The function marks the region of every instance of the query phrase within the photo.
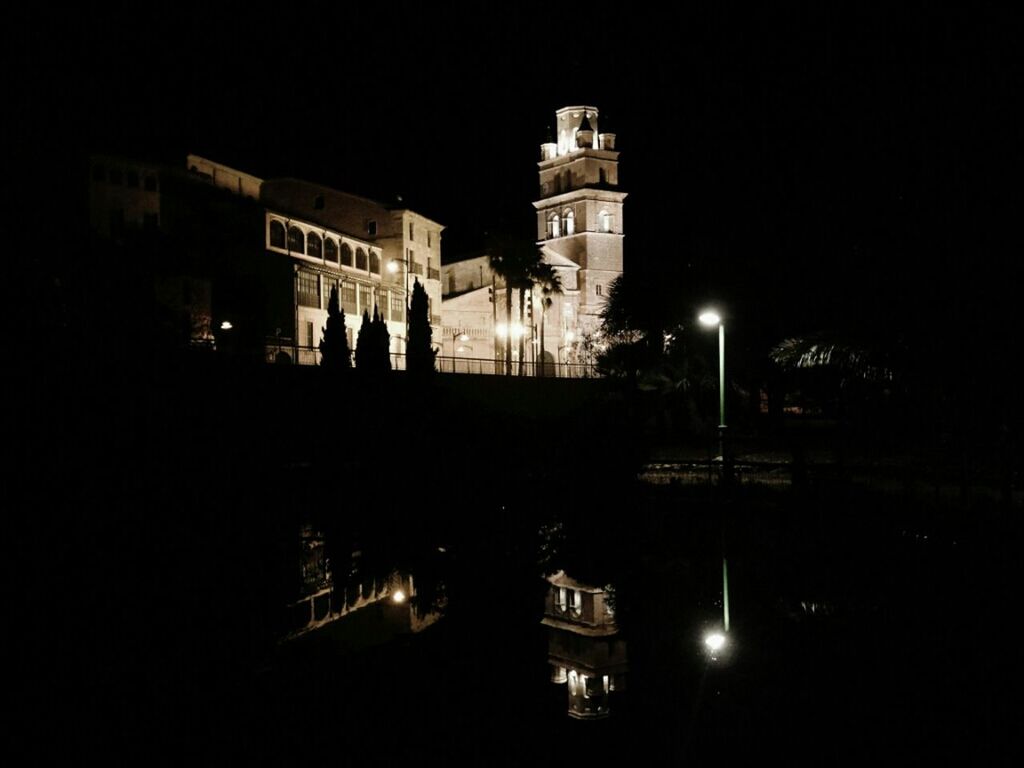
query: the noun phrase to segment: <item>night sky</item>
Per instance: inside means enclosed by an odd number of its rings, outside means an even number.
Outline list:
[[[1021,154],[1014,96],[1018,56],[1010,20],[983,9],[939,13],[917,3],[899,10],[808,6],[753,11],[698,8],[560,10],[547,6],[461,12],[341,4],[310,11],[240,7],[187,12],[176,6],[63,16],[27,25],[21,84],[27,114],[39,114],[42,101],[61,104],[59,119],[27,122],[24,138],[60,152],[107,151],[183,163],[186,152],[196,152],[262,177],[295,176],[386,200],[400,194],[408,205],[445,224],[445,259],[479,248],[483,231],[506,231],[532,238],[538,148],[559,106],[586,103],[600,108],[602,129],[617,132],[626,205],[626,270],[659,277],[652,282],[691,294],[718,297],[767,341],[772,337],[864,322],[924,331],[940,319],[965,342],[1009,329],[1020,238],[1011,222],[1019,202],[1017,172]]]
[[[822,3],[730,11],[718,3],[598,6],[586,3],[486,4],[461,12],[369,3],[191,6],[161,3],[67,10],[24,5],[8,10],[5,51],[8,176],[4,202],[15,237],[7,263],[28,266],[29,282],[7,276],[26,304],[8,366],[25,392],[11,397],[14,498],[13,583],[32,606],[8,608],[12,634],[26,649],[10,656],[32,690],[16,698],[31,750],[70,741],[50,711],[65,706],[72,729],[131,732],[101,705],[162,730],[163,706],[187,723],[203,679],[192,659],[218,660],[192,622],[219,627],[225,600],[201,578],[234,583],[264,571],[260,547],[237,539],[234,523],[255,542],[270,541],[276,528],[246,530],[252,508],[294,507],[291,473],[267,495],[265,480],[281,469],[333,478],[338,465],[358,479],[359,460],[382,471],[416,445],[405,429],[448,438],[440,484],[456,488],[463,447],[493,509],[468,500],[504,525],[506,474],[533,470],[510,461],[492,477],[493,442],[511,440],[507,456],[534,457],[538,444],[560,463],[609,459],[620,470],[633,459],[611,450],[615,419],[580,416],[580,445],[575,431],[483,411],[460,426],[464,403],[451,393],[435,411],[383,388],[371,406],[320,408],[319,392],[269,366],[262,381],[228,365],[206,382],[200,366],[162,379],[151,372],[146,321],[131,315],[152,286],[117,292],[135,273],[87,234],[88,157],[93,151],[184,166],[186,153],[196,153],[264,178],[292,176],[408,206],[444,224],[443,260],[481,248],[487,232],[533,239],[538,150],[561,105],[596,105],[602,130],[616,132],[625,202],[625,267],[667,317],[690,323],[707,298],[722,301],[730,335],[729,360],[767,367],[770,347],[791,335],[830,330],[895,353],[892,362],[915,375],[897,405],[926,400],[911,437],[934,442],[951,456],[950,484],[969,476],[971,431],[978,430],[976,469],[1007,478],[1021,422],[1018,380],[1022,140],[1019,28],[1010,18],[973,3],[948,12],[917,2],[900,6]],[[975,624],[1012,604],[1008,524],[991,527],[971,509],[973,550],[962,574],[933,553],[944,587],[929,579],[925,555],[907,561],[903,582],[925,598],[889,659],[886,633],[861,624],[887,665],[913,661],[905,690],[927,681],[908,701],[938,700],[948,670],[957,664],[967,713],[995,680],[1006,687],[1007,632],[979,641]],[[899,699],[867,677],[858,700],[899,726]],[[375,520],[385,476],[369,474],[373,495],[343,513]],[[358,426],[324,452],[336,414],[356,415]],[[558,469],[557,486],[590,492],[571,463]],[[426,519],[427,496],[408,505],[410,520]],[[880,575],[880,590],[898,607],[902,598]],[[877,559],[857,551],[852,575]],[[959,732],[953,719],[921,734]],[[157,701],[158,680],[181,696]],[[181,611],[151,609],[169,594]],[[833,504],[813,508],[814,529]],[[226,664],[212,674],[229,691]],[[941,647],[951,625],[960,644]],[[196,610],[193,595],[212,598]]]

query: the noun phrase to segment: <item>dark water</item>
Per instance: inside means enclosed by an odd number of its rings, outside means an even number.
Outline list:
[[[169,667],[134,670],[127,701],[98,701],[124,716],[125,732],[105,735],[104,747],[117,750],[144,736],[137,748],[210,757],[389,765],[428,759],[445,764],[526,765],[582,760],[641,760],[653,764],[701,759],[749,760],[770,755],[833,761],[870,757],[979,756],[1000,754],[1009,691],[1000,638],[984,639],[1008,585],[998,582],[1004,566],[984,532],[910,518],[867,497],[835,504],[762,493],[721,504],[686,490],[635,486],[628,515],[596,515],[594,508],[553,515],[495,503],[490,523],[452,532],[442,543],[396,552],[386,539],[362,542],[361,559],[387,572],[388,556],[401,555],[403,572],[416,573],[417,609],[385,598],[287,642],[234,654],[238,629],[189,641],[185,631],[155,641],[156,653],[141,652],[146,664],[168,659]],[[563,568],[581,582],[614,588],[616,634],[589,638],[543,625],[552,584],[543,577]],[[613,656],[619,642],[619,674],[600,720],[570,718],[569,683],[552,683],[551,652],[569,649],[581,659]],[[728,650],[712,661],[700,643],[705,629],[721,624],[722,511],[730,562],[731,627]],[[442,618],[421,632],[410,631],[409,610],[434,611]]]
[[[760,487],[712,497],[706,488],[642,485],[619,428],[572,429],[485,412],[465,421],[429,421],[410,431],[403,426],[417,406],[391,413],[388,397],[338,422],[311,420],[297,433],[263,406],[278,390],[251,395],[232,413],[187,398],[141,409],[115,455],[66,449],[64,482],[45,491],[46,503],[63,511],[32,541],[16,586],[33,597],[31,610],[13,615],[14,633],[27,639],[18,686],[14,741],[30,754],[95,755],[136,762],[401,764],[534,765],[581,761],[668,763],[786,758],[804,761],[1000,757],[1012,733],[1015,520],[1000,508],[933,509],[838,485],[804,493]],[[334,590],[380,583],[390,574],[414,575],[416,611],[441,618],[414,633],[408,605],[383,599],[283,643],[297,621],[287,607],[302,596],[302,531],[320,533]],[[614,591],[615,637],[553,633],[544,621],[552,574],[562,571],[581,584]],[[579,667],[614,660],[602,718],[571,718],[570,682],[552,682],[552,658],[575,655]],[[728,652],[710,661],[701,643],[704,630],[721,623],[721,556],[728,554],[731,620]],[[446,434],[434,461],[408,461],[427,452],[414,436]]]

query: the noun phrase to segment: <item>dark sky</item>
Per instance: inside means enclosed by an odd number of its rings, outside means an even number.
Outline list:
[[[186,12],[177,6],[71,15],[28,24],[17,78],[32,114],[43,101],[60,104],[59,118],[27,137],[72,151],[98,149],[179,161],[193,151],[262,176],[293,175],[373,196],[402,195],[407,203],[446,224],[446,254],[472,248],[483,229],[503,228],[530,235],[539,143],[558,106],[590,102],[602,110],[602,128],[619,134],[622,186],[629,194],[626,211],[626,269],[670,274],[747,305],[769,296],[805,302],[795,318],[807,327],[826,324],[857,305],[850,295],[925,307],[929,284],[942,284],[950,295],[1006,288],[1006,255],[1016,252],[1010,220],[1018,208],[1019,125],[1014,114],[1016,39],[1008,19],[980,9],[936,13],[919,3],[898,10],[822,4],[754,11],[671,8],[642,12],[620,4],[608,12],[583,6],[489,7],[472,12],[418,11],[381,3],[361,9],[345,2],[310,11],[249,6]]]

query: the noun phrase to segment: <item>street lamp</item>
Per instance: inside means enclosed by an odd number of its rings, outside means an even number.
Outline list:
[[[702,325],[709,328],[718,327],[719,333],[719,408],[720,417],[718,429],[720,458],[722,469],[722,481],[726,480],[725,421],[725,334],[724,323],[719,313],[712,309],[707,309],[700,314],[698,318]],[[725,555],[725,527],[723,516],[722,527],[722,539],[723,555],[722,562],[724,631],[729,632],[729,609],[727,563]]]
[[[452,343],[453,373],[456,373],[456,363],[457,353],[459,348],[456,345],[456,341],[460,341],[464,342],[469,340],[469,336],[461,329],[455,331],[452,335]]]
[[[708,309],[699,315],[699,321],[706,327],[712,328],[717,326],[719,331],[719,410],[720,416],[718,428],[720,457],[724,464],[725,456],[725,431],[726,427],[725,418],[725,328],[720,316],[716,311]]]

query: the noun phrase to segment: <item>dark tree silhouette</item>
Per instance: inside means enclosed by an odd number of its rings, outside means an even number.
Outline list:
[[[343,370],[351,368],[351,352],[348,345],[344,314],[340,311],[337,287],[331,289],[328,307],[328,317],[326,326],[322,330],[323,336],[319,346],[321,354],[321,366],[330,370]]]
[[[373,367],[372,363],[373,355],[372,351],[373,343],[372,339],[374,331],[370,318],[366,310],[364,309],[363,316],[356,343],[355,356],[355,361],[357,369],[364,370],[369,370]]]
[[[429,321],[429,306],[426,292],[420,283],[416,280],[413,288],[409,321],[409,337],[407,351],[407,370],[411,373],[421,374],[434,372],[436,351],[432,348],[432,333]]]
[[[524,305],[525,291],[532,287],[532,272],[540,261],[540,254],[532,244],[505,238],[500,238],[491,245],[490,266],[496,274],[504,283],[506,298],[505,375],[511,375],[512,371],[511,357],[512,351],[512,312],[513,290],[519,290],[519,309],[521,321]],[[523,351],[524,337],[520,336],[520,358],[519,373],[522,374]]]
[[[391,370],[390,353],[390,336],[383,316],[375,305],[372,323],[373,359],[372,370]]]
[[[540,261],[534,268],[532,277],[541,290],[540,313],[540,364],[537,368],[537,375],[545,376],[551,373],[545,361],[546,357],[545,353],[546,313],[553,303],[553,295],[562,294],[563,289],[559,273],[548,262]]]

